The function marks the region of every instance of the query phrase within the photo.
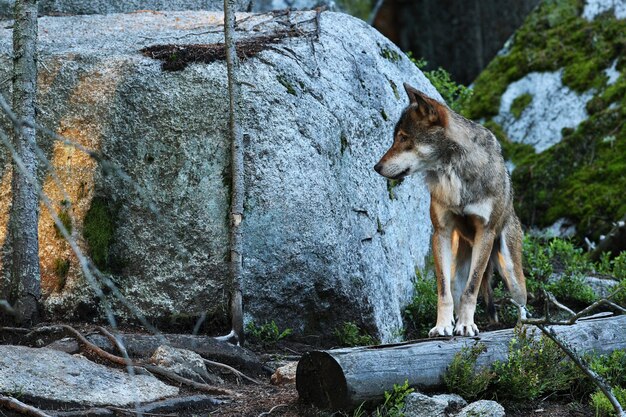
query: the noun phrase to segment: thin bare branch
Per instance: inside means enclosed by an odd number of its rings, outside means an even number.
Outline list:
[[[254,384],[260,384],[260,381],[254,379],[248,376],[234,368],[226,364],[225,364],[218,362],[213,361],[203,358],[205,364],[211,366],[213,366],[225,369],[231,372],[237,376],[242,378]]]
[[[6,409],[14,411],[27,416],[38,417],[51,417],[50,415],[39,409],[35,407],[26,404],[20,401],[15,398],[8,396],[0,395],[0,406]]]

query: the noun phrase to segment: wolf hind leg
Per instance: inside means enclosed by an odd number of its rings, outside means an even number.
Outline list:
[[[454,258],[452,276],[452,292],[454,304],[455,317],[458,319],[460,312],[460,300],[467,283],[469,276],[471,265],[472,248],[468,242],[462,238],[456,232],[456,242],[453,238]]]
[[[481,284],[481,291],[490,322],[493,323],[498,323],[498,318],[496,309],[494,304],[493,297],[493,290],[492,286],[493,280],[493,262],[490,260],[485,271]]]
[[[518,219],[514,215],[505,225],[493,249],[492,256],[492,261],[495,265],[500,275],[503,279],[513,299],[520,307],[520,316],[522,319],[526,318],[526,312],[527,294],[525,282],[525,278],[522,267],[522,230]]]

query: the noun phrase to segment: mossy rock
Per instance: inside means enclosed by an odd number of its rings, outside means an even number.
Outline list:
[[[596,240],[611,229],[612,223],[626,214],[626,202],[623,196],[626,185],[626,128],[623,122],[626,112],[626,61],[622,56],[626,46],[626,20],[618,20],[610,11],[589,21],[581,17],[584,5],[583,0],[544,0],[515,34],[507,52],[496,57],[474,82],[474,93],[468,104],[467,112],[471,118],[483,120],[501,142],[505,156],[516,165],[512,177],[516,193],[516,211],[526,226],[547,227],[563,216],[576,222],[578,240],[587,237]],[[563,129],[563,138],[561,142],[540,153],[535,153],[532,147],[510,141],[503,130],[491,118],[498,114],[502,95],[510,84],[533,72],[556,71],[563,68],[563,84],[577,92],[594,91],[594,96],[587,104],[588,118],[575,129]],[[531,101],[532,96],[517,99],[510,111],[518,118]],[[608,85],[604,70],[610,67],[614,61],[620,76],[614,84]]]
[[[114,212],[106,199],[99,197],[95,197],[92,201],[84,220],[83,235],[89,247],[89,253],[94,264],[101,270],[108,270],[111,264],[110,259],[110,247],[113,242],[115,229]]]

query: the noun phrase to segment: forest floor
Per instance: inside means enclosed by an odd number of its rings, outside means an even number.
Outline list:
[[[269,374],[264,375],[250,375],[258,380],[260,384],[243,383],[231,377],[222,376],[226,383],[219,388],[225,388],[237,393],[236,397],[224,400],[221,404],[217,405],[179,410],[175,412],[142,414],[147,416],[170,417],[180,416],[185,417],[215,416],[258,417],[352,417],[353,413],[328,412],[304,403],[299,400],[295,384],[271,385]],[[507,412],[507,416],[520,417],[591,417],[596,415],[589,406],[571,402],[564,398],[552,397],[526,404],[503,404]],[[302,354],[316,347],[298,343],[281,341],[272,346],[252,345],[247,347],[257,355],[266,368],[273,369],[285,363],[297,361]],[[111,408],[111,416],[128,416],[137,415],[131,408],[124,410]],[[199,394],[201,392],[181,386],[180,396]],[[20,414],[4,410],[0,405],[0,417],[20,416]],[[375,409],[367,411],[363,417],[377,415]],[[89,334],[90,326],[84,326],[80,331]],[[81,417],[88,417],[95,414],[84,413]],[[0,339],[0,343],[10,343],[9,341]]]

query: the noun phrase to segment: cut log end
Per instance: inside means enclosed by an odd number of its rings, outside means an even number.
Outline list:
[[[322,409],[345,409],[351,406],[346,400],[349,396],[347,394],[347,385],[343,370],[337,361],[328,353],[319,351],[307,352],[300,360],[296,372],[296,386],[299,396],[304,402],[313,404]]]

